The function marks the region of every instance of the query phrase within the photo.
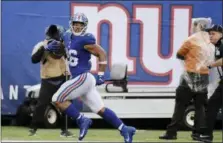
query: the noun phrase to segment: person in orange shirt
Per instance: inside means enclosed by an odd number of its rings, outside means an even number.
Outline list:
[[[182,60],[184,67],[184,71],[181,77],[179,86],[177,87],[176,91],[175,108],[171,123],[167,126],[167,130],[165,134],[158,137],[161,139],[177,139],[177,131],[180,124],[182,120],[188,103],[192,100],[194,101],[195,109],[195,119],[194,128],[192,133],[192,137],[195,141],[200,135],[200,128],[205,125],[203,119],[205,115],[205,104],[207,100],[207,88],[209,81],[208,82],[209,77],[209,73],[208,69],[201,68],[203,65],[207,65],[214,60],[214,45],[210,41],[209,33],[204,30],[211,26],[211,18],[196,18],[192,20],[192,35],[185,40],[180,48],[177,53],[177,58]]]

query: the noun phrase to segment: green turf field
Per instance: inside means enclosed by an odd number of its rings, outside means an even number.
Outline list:
[[[29,141],[29,140],[56,141],[77,141],[78,130],[76,129],[70,129],[75,135],[75,137],[71,138],[63,138],[59,136],[60,130],[58,129],[39,129],[36,136],[30,137],[28,135],[28,128],[20,127],[12,127],[4,126],[6,127],[2,127],[2,140]],[[167,141],[159,140],[157,137],[165,131],[155,130],[156,131],[150,130],[138,130],[135,136],[134,137],[134,141],[137,142],[143,142],[141,141],[148,142],[193,142],[191,138],[190,137],[191,132],[185,131],[180,131],[178,134],[178,139],[174,141]],[[104,129],[90,129],[85,139],[85,141],[118,141],[123,141],[123,140],[118,131],[109,129],[108,130]],[[215,131],[214,136],[215,137],[214,142],[222,142],[222,132],[220,131]]]

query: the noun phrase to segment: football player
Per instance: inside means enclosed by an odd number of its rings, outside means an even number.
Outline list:
[[[92,120],[87,117],[83,115],[71,104],[71,100],[75,99],[80,97],[87,106],[89,106],[92,111],[102,117],[106,121],[111,124],[114,128],[118,129],[123,137],[125,142],[132,142],[133,135],[135,134],[136,130],[134,127],[126,126],[117,116],[112,110],[104,106],[104,104],[100,95],[96,88],[96,85],[100,85],[104,83],[104,73],[107,65],[106,54],[102,47],[96,43],[95,37],[90,33],[86,32],[88,24],[88,18],[82,13],[76,13],[70,20],[70,30],[65,33],[63,40],[68,52],[69,65],[69,69],[72,77],[72,79],[64,83],[60,88],[54,95],[52,99],[56,106],[66,114],[75,120],[80,129],[79,140],[83,139],[87,133],[89,128],[92,124]],[[98,74],[96,78],[90,73],[91,65],[90,59],[92,55],[96,56],[99,60],[99,70]]]

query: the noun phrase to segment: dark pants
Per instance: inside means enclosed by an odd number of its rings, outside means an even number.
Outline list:
[[[207,100],[207,90],[206,90],[202,92],[194,92],[186,85],[186,81],[183,80],[176,90],[176,94],[175,105],[174,113],[170,124],[167,127],[167,134],[172,135],[177,135],[177,131],[179,126],[182,122],[184,114],[188,104],[192,99],[194,100],[195,110],[195,123],[193,131],[193,133],[200,133],[200,128],[204,126],[204,122],[203,119],[205,116],[205,104]]]
[[[41,86],[39,94],[38,102],[35,110],[33,114],[33,117],[31,123],[31,128],[37,129],[40,123],[43,121],[44,117],[45,111],[47,107],[51,102],[52,101],[52,97],[54,94],[59,88],[66,80],[66,78],[65,76],[61,76],[59,77],[48,79],[42,79],[41,82]],[[63,113],[60,117],[60,122],[61,130],[64,130],[65,128],[65,123],[66,117]]]
[[[222,100],[223,96],[223,79],[222,79],[219,85],[216,89],[215,91],[208,101],[206,117],[206,126],[207,126],[205,130],[205,134],[213,136],[211,135],[213,135],[213,131],[214,129],[215,123],[219,110],[222,106],[223,98]]]

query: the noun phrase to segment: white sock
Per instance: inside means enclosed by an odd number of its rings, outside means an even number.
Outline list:
[[[121,131],[124,125],[123,122],[118,128],[118,130],[120,130]]]

